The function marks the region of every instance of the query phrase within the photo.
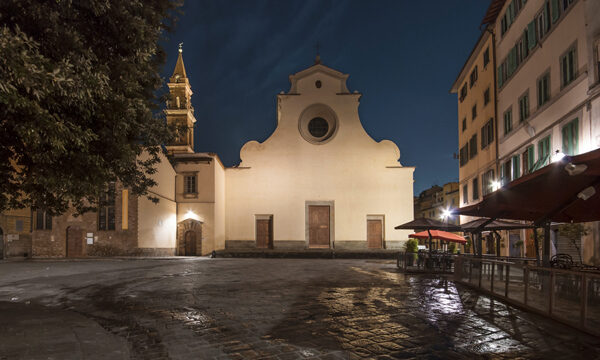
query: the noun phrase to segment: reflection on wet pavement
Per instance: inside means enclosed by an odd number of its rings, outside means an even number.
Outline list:
[[[118,265],[124,268],[111,270],[111,262],[93,265],[103,271],[86,272],[85,263],[81,264],[82,270],[69,273],[60,269],[70,263],[54,264],[59,274],[8,282],[0,276],[0,301],[10,301],[9,297],[18,295],[18,300],[73,311],[99,324],[107,331],[127,341],[132,358],[215,359],[283,359],[306,358],[332,359],[363,358],[441,358],[463,359],[484,358],[570,358],[579,356],[600,357],[600,341],[554,322],[519,310],[457,285],[451,279],[422,276],[406,276],[397,272],[394,263],[388,261],[260,259],[216,259],[209,261],[137,261],[139,265]]]

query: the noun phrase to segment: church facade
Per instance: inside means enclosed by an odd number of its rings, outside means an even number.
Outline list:
[[[180,51],[173,75],[169,80],[170,97],[165,111],[168,122],[187,130],[166,148],[168,154],[156,174],[158,185],[150,192],[161,200],[156,204],[130,195],[116,183],[113,212],[92,213],[76,218],[67,214],[50,220],[49,228],[33,226],[33,256],[72,256],[103,255],[100,249],[111,249],[111,254],[184,255],[206,255],[214,250],[233,249],[275,249],[290,250],[329,249],[344,250],[399,249],[410,232],[394,230],[394,226],[413,219],[413,167],[401,166],[399,148],[389,140],[377,142],[366,133],[359,119],[358,110],[361,94],[349,91],[346,84],[348,76],[321,64],[318,58],[313,66],[290,76],[290,90],[277,96],[277,128],[264,142],[248,141],[240,151],[241,164],[226,168],[215,153],[194,153],[193,131],[196,120],[191,102],[192,91]]]
[[[297,250],[319,248],[345,250],[398,249],[407,238],[409,232],[394,230],[393,226],[413,219],[413,167],[404,167],[399,163],[400,151],[392,141],[375,142],[365,131],[357,114],[361,94],[349,91],[346,84],[348,76],[323,65],[317,60],[314,65],[290,77],[291,86],[289,92],[277,95],[277,128],[265,142],[248,141],[242,148],[240,154],[241,162],[238,166],[225,168],[214,153],[191,153],[192,146],[183,152],[180,144],[175,147],[168,147],[177,174],[179,239],[185,243],[186,221],[203,229],[203,250],[253,248]],[[184,61],[179,57],[174,76],[185,77]],[[167,121],[191,124],[191,120],[171,117]]]

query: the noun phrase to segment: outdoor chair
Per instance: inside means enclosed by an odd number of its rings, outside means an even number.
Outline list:
[[[550,263],[551,267],[554,267],[562,269],[568,269],[572,268],[574,263],[573,262],[572,257],[568,254],[563,253],[559,253],[553,256],[552,257]]]

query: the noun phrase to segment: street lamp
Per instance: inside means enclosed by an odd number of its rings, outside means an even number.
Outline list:
[[[558,150],[556,150],[555,154],[553,154],[552,158],[552,162],[557,162],[562,160],[566,155],[562,152]]]
[[[501,183],[499,181],[495,180],[493,180],[490,185],[492,189],[492,191],[496,191],[497,190],[501,187]]]

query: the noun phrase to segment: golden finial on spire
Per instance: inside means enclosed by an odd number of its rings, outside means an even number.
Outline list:
[[[184,42],[179,43],[179,52],[182,53],[182,49],[183,43]]]

